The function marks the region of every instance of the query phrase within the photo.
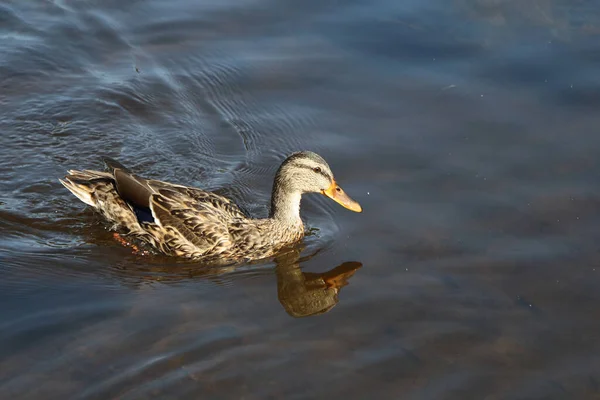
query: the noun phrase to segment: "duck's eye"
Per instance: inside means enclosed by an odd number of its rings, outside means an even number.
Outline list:
[[[313,170],[315,173],[321,173],[321,168],[319,167],[314,167]]]

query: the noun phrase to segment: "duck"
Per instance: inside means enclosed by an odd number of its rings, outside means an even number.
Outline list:
[[[273,256],[282,249],[302,240],[305,234],[304,225],[300,215],[300,206],[302,195],[310,193],[320,193],[349,210],[361,213],[362,209],[359,203],[346,194],[336,181],[329,165],[320,155],[310,151],[300,151],[290,155],[282,162],[275,175],[271,194],[270,211],[267,218],[252,218],[229,198],[201,189],[140,177],[114,159],[103,157],[107,171],[85,170],[70,170],[60,183],[81,201],[90,206],[113,225],[113,229],[161,254],[185,258],[196,261],[211,261],[230,262],[259,260]]]

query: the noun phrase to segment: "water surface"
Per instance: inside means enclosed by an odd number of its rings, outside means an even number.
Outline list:
[[[600,259],[599,244],[600,112],[600,6],[591,1],[544,0],[312,1],[154,1],[5,1],[0,3],[0,296],[0,397],[29,399],[186,398],[233,399],[374,398],[399,399],[600,399]],[[273,174],[286,154],[308,148],[326,157],[343,188],[363,205],[364,214],[354,214],[315,194],[303,200],[303,217],[310,232],[302,248],[273,260],[232,268],[209,268],[163,257],[136,255],[113,240],[109,227],[57,182],[69,168],[101,169],[101,154],[116,158],[144,176],[223,191],[257,216],[266,215]],[[328,290],[324,280],[337,278],[341,290]]]

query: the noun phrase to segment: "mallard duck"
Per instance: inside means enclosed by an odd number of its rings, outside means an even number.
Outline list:
[[[99,212],[126,235],[133,237],[164,254],[198,260],[241,260],[248,261],[270,257],[284,247],[302,239],[304,235],[304,227],[300,215],[301,196],[305,193],[321,193],[353,212],[362,212],[361,206],[347,195],[336,182],[327,162],[315,152],[303,151],[291,155],[283,161],[275,176],[272,192],[269,218],[252,219],[229,199],[211,192],[161,181],[141,178],[115,160],[104,158],[108,172],[85,170],[81,171],[71,170],[60,182],[79,199]]]

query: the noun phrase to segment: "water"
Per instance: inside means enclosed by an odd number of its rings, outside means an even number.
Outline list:
[[[9,1],[0,3],[0,305],[0,398],[32,399],[244,398],[453,399],[600,399],[600,294],[599,209],[600,6],[595,2],[558,0],[294,1]],[[70,168],[100,169],[102,154],[118,159],[144,176],[224,191],[256,216],[266,215],[273,174],[285,155],[306,148],[325,156],[343,188],[363,205],[364,214],[354,214],[315,194],[303,200],[303,216],[310,231],[303,250],[261,263],[233,268],[209,268],[162,257],[141,257],[116,243],[103,221],[65,190],[57,180]],[[322,279],[335,276],[346,284],[337,294],[325,291]]]

